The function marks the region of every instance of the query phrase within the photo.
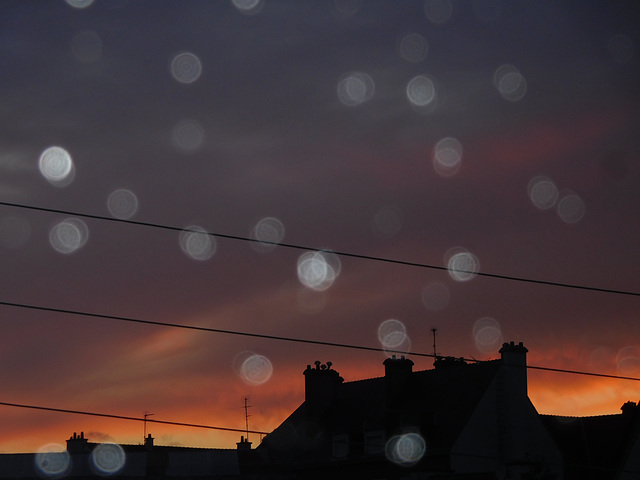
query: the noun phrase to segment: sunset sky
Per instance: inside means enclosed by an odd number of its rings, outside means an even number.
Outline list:
[[[432,328],[437,328],[437,354],[485,360],[497,358],[502,341],[524,342],[530,365],[640,378],[640,15],[636,0],[379,0],[4,0],[0,10],[0,402],[136,417],[239,429],[245,428],[244,397],[249,398],[249,429],[269,432],[303,401],[305,365],[330,361],[346,381],[382,375],[386,353],[132,322],[127,319],[427,354],[433,353]],[[143,423],[0,405],[0,453],[33,451],[82,431],[93,441],[142,442]],[[640,381],[529,370],[529,395],[540,414],[582,415],[618,413],[624,401],[640,401]],[[234,448],[242,433],[148,424],[157,444]],[[417,371],[432,368],[433,358],[411,355]],[[506,277],[597,288],[601,291],[514,280]]]

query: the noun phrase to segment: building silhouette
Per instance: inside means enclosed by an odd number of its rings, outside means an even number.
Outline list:
[[[0,455],[0,479],[23,480],[62,479],[66,478],[80,480],[115,478],[122,480],[144,479],[201,480],[231,480],[240,478],[237,453],[235,449],[192,448],[154,445],[154,440],[150,434],[145,439],[144,445],[123,445],[92,443],[81,433],[74,433],[67,441],[66,451],[43,454],[30,453],[24,454],[8,454]]]
[[[438,357],[431,370],[413,371],[413,361],[401,356],[384,360],[384,376],[346,383],[330,363],[310,365],[305,369],[305,401],[254,450],[245,446],[238,451],[241,471],[246,479],[418,479],[441,480],[465,479],[482,480],[514,479],[531,480],[640,479],[640,407],[631,401],[624,405],[622,414],[572,419],[538,414],[527,395],[526,347],[513,342],[502,345],[499,360],[471,363],[456,358]]]
[[[526,347],[512,342],[503,344],[498,360],[469,363],[460,358],[436,357],[433,370],[413,371],[413,361],[402,356],[387,358],[384,362],[384,377],[345,382],[330,362],[310,365],[304,370],[305,398],[302,404],[255,448],[242,436],[235,449],[216,449],[157,446],[150,434],[143,445],[122,445],[91,443],[82,432],[68,438],[66,451],[49,454],[0,454],[0,480],[63,478],[88,480],[109,477],[127,480],[139,479],[208,480],[382,479],[435,480],[640,480],[640,404],[626,402],[620,414],[588,417],[565,417],[539,414],[527,396]]]

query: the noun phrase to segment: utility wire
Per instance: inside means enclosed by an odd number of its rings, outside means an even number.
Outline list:
[[[0,402],[0,406],[16,407],[21,408],[54,412],[93,416],[115,419],[132,421],[136,421],[168,425],[207,429],[218,430],[243,433],[246,432],[264,435],[268,434],[268,432],[213,426],[198,424],[186,423],[153,419],[147,419],[128,416],[82,411],[31,405],[4,402]]]
[[[442,355],[437,355],[418,352],[409,352],[384,348],[315,340],[238,331],[198,326],[162,322],[88,312],[10,302],[0,300],[0,305],[56,313],[119,321],[124,322],[199,331],[274,340],[317,345],[332,347],[389,353],[396,353],[420,357],[426,357],[438,359],[453,358]],[[527,365],[526,368],[552,372],[634,381],[640,381],[640,378],[599,373],[554,368],[539,366]],[[482,361],[461,357],[456,357],[466,362],[479,363]]]
[[[613,294],[633,296],[640,296],[640,292],[628,291],[543,280],[484,272],[474,272],[456,268],[456,272],[474,274],[480,276],[505,280],[582,290]],[[31,210],[81,217],[86,218],[168,230],[175,231],[191,231],[185,228],[161,224],[109,217],[101,215],[81,213],[65,210],[26,205],[9,202],[0,201],[0,205]],[[333,254],[344,257],[422,268],[445,271],[449,271],[449,267],[428,264],[347,252],[331,250]],[[193,231],[197,233],[203,233],[215,237],[262,244],[275,245],[286,248],[309,251],[327,251],[319,248],[288,243],[273,242],[242,236],[197,230]]]

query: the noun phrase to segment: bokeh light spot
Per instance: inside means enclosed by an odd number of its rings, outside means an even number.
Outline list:
[[[572,224],[576,223],[582,219],[586,211],[585,205],[581,198],[576,194],[572,192],[566,192],[562,194],[557,206],[557,213],[564,222]]]
[[[424,439],[419,433],[405,433],[407,434],[397,435],[390,438],[386,445],[385,450],[386,455],[389,460],[399,465],[408,466],[413,465],[422,459],[426,451],[426,444]]]
[[[237,354],[234,360],[234,370],[239,377],[247,384],[255,386],[261,385],[267,382],[271,377],[273,373],[273,366],[271,362],[266,356],[247,351]]]
[[[114,443],[104,443],[96,446],[91,453],[90,457],[92,466],[96,469],[99,474],[104,475],[112,475],[117,473],[124,467],[126,459],[125,453],[122,447]]]
[[[450,301],[450,292],[448,287],[442,283],[438,282],[427,284],[422,290],[421,299],[424,306],[428,309],[434,311],[440,311],[447,307]]]
[[[7,216],[0,219],[0,244],[7,248],[14,249],[22,246],[29,240],[31,233],[31,228],[29,222],[22,217]]]
[[[39,169],[44,178],[52,184],[56,186],[67,186],[73,181],[75,174],[74,164],[68,151],[61,147],[53,146],[44,150],[41,154],[39,160]]]
[[[203,127],[195,120],[188,119],[180,122],[173,127],[171,137],[172,145],[179,151],[186,153],[192,153],[200,150],[204,143],[205,135]]]
[[[174,57],[171,63],[171,72],[174,79],[181,83],[188,84],[195,82],[200,76],[202,72],[202,65],[200,59],[194,54],[190,52],[183,52]]]
[[[132,218],[136,214],[138,207],[138,200],[135,194],[131,191],[127,189],[117,189],[110,194],[107,201],[107,206],[110,213],[113,217],[124,220]]]
[[[442,24],[447,22],[451,18],[453,11],[453,5],[451,0],[426,0],[424,6],[424,11],[426,16],[429,21],[435,24]]]
[[[630,346],[627,346],[619,350],[616,356],[616,361],[617,371],[618,375],[636,377],[640,376],[640,348],[634,345]]]
[[[262,243],[252,243],[252,245],[256,250],[263,251],[270,251],[283,240],[285,232],[284,226],[281,221],[273,217],[265,217],[258,222],[252,231],[252,238]]]
[[[264,0],[232,0],[233,5],[242,13],[248,15],[253,15],[259,13],[264,7]]]
[[[454,175],[458,172],[462,161],[463,149],[462,144],[456,139],[451,137],[447,137],[439,140],[434,148],[433,162],[434,168],[439,175],[447,177]]]
[[[88,7],[92,5],[94,2],[94,0],[66,0],[66,3],[72,7],[79,9],[83,9]]]
[[[503,337],[500,325],[497,320],[489,317],[484,317],[477,320],[474,324],[472,333],[476,348],[483,354],[489,354],[497,352],[503,343]]]
[[[392,238],[396,236],[402,225],[403,221],[403,216],[398,210],[392,207],[381,207],[375,214],[372,223],[373,231],[377,236],[385,238]]]
[[[406,88],[406,94],[408,99],[412,106],[416,107],[422,110],[430,110],[435,105],[437,93],[434,81],[429,77],[425,75],[418,75],[410,80]]]
[[[333,8],[332,10],[335,15],[342,18],[347,18],[352,16],[356,14],[360,9],[362,5],[362,0],[333,0]]]
[[[450,275],[454,280],[463,282],[473,279],[479,270],[479,263],[476,256],[464,249],[456,248],[449,251],[446,256],[447,260],[447,267]]]
[[[509,101],[516,102],[522,99],[526,93],[527,89],[526,81],[518,69],[514,65],[505,64],[497,68],[494,73],[494,84],[497,89],[503,98]]]
[[[206,230],[199,226],[192,225],[180,232],[179,241],[181,248],[185,254],[195,260],[202,261],[210,259],[215,253],[217,244],[214,237],[211,236]]]
[[[341,267],[339,258],[334,254],[327,252],[321,251],[319,252],[308,252],[301,255],[298,260],[297,266],[297,270],[299,281],[305,286],[312,289],[322,291],[326,290],[331,287],[340,273]]]
[[[88,239],[89,233],[88,227],[82,220],[75,218],[69,218],[57,224],[50,230],[49,240],[53,248],[58,252],[64,254],[69,254],[73,253],[85,245]]]
[[[359,72],[353,72],[343,76],[338,83],[337,90],[338,98],[344,105],[351,106],[359,105],[371,99],[374,93],[375,87],[373,79],[367,74]]]
[[[64,476],[69,472],[71,465],[71,459],[70,455],[62,445],[56,444],[47,444],[39,449],[34,458],[35,466],[39,473],[46,477],[55,478],[59,478]]]
[[[378,339],[383,348],[389,353],[402,352],[407,352],[410,348],[410,340],[405,326],[401,321],[394,319],[388,319],[381,323],[378,329]]]
[[[401,38],[398,47],[400,57],[405,60],[414,63],[420,62],[426,58],[428,51],[428,43],[424,37],[417,33],[408,33]]]
[[[543,176],[536,176],[528,183],[528,194],[530,199],[535,206],[540,209],[545,210],[552,208],[556,204],[558,197],[558,190],[553,181]]]
[[[103,45],[101,38],[96,32],[90,31],[86,31],[75,34],[71,41],[71,49],[74,56],[79,62],[86,63],[92,63],[100,59],[101,55],[102,55]]]

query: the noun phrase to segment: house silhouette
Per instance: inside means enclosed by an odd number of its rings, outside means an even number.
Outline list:
[[[640,479],[639,407],[631,401],[625,406],[622,414],[578,419],[575,425],[565,417],[540,416],[527,396],[527,349],[520,343],[503,343],[498,360],[470,363],[458,358],[438,357],[431,370],[413,371],[413,363],[409,358],[392,356],[384,361],[384,377],[345,382],[330,362],[308,365],[305,371],[305,401],[254,450],[250,446],[237,444],[241,471],[246,479],[418,479],[441,480],[466,479],[483,480],[514,479],[531,480]],[[591,457],[593,448],[601,448],[597,456]],[[616,442],[608,442],[609,435],[616,435]]]

